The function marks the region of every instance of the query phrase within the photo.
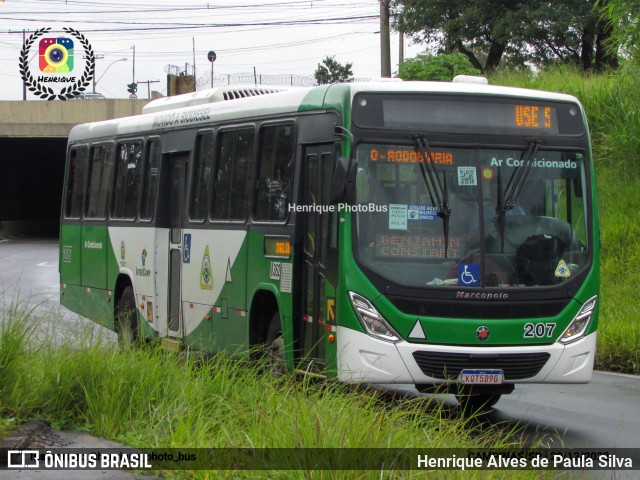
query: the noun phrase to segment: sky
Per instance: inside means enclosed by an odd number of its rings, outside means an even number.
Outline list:
[[[240,73],[263,75],[288,75],[311,76],[324,57],[330,55],[342,64],[351,63],[355,78],[380,78],[379,4],[377,0],[220,0],[216,1],[120,0],[0,0],[0,100],[22,100],[23,84],[19,69],[19,58],[23,43],[23,29],[27,39],[39,28],[50,27],[52,36],[65,35],[62,28],[69,27],[79,31],[90,43],[96,56],[96,91],[109,98],[128,98],[127,83],[138,81],[138,98],[147,98],[148,88],[144,81],[160,81],[150,84],[150,89],[166,94],[166,76],[168,71],[191,73],[195,55],[196,76],[202,89],[210,86],[211,64],[206,56],[210,50],[215,52],[214,79],[222,83],[230,77],[237,82]],[[392,31],[391,40],[392,73],[398,69],[399,43],[398,34]],[[405,59],[425,51],[422,45],[413,45],[405,38]],[[31,66],[38,64],[37,48],[29,49]],[[27,99],[38,99],[28,92]]]

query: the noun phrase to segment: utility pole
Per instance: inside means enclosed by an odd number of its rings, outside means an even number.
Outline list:
[[[390,78],[391,76],[390,41],[389,12],[389,0],[380,0],[380,40],[381,62],[381,78]]]
[[[195,41],[195,37],[192,37],[193,58],[193,71],[194,81],[195,83],[196,71],[196,60]]]
[[[402,32],[400,30],[399,35],[399,59],[398,64],[402,63],[404,59],[404,37]]]
[[[149,80],[145,80],[147,81],[138,81],[135,83],[145,83],[147,84],[148,92],[148,97],[150,100],[150,84],[153,83],[158,83],[161,81],[157,80],[153,80],[155,81]]]
[[[96,93],[96,65],[94,61],[92,76],[93,78],[93,93]],[[104,59],[104,55],[102,54],[94,54],[94,60],[103,59]],[[87,59],[91,58],[86,56],[83,56],[83,59]]]
[[[135,80],[135,45],[132,46],[133,52],[133,57],[132,74],[132,83],[136,83]]]

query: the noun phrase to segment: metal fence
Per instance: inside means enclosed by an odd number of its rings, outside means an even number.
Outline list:
[[[261,74],[248,72],[246,73],[236,73],[232,74],[214,73],[213,78],[213,82],[211,82],[211,75],[207,74],[197,79],[197,90],[218,86],[225,86],[243,84],[283,86],[291,86],[306,87],[318,85],[317,81],[313,75],[283,74]],[[366,81],[370,79],[359,78],[355,78],[350,81]]]

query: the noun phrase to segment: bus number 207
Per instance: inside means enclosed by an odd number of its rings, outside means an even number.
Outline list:
[[[553,333],[556,327],[556,323],[539,323],[535,324],[531,323],[524,324],[524,338],[548,338],[553,336]]]

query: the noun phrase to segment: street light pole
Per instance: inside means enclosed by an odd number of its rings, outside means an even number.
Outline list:
[[[97,84],[104,76],[107,72],[110,67],[114,64],[121,61],[127,61],[128,59],[127,57],[123,57],[125,58],[118,59],[111,62],[106,68],[100,77],[96,80],[94,75],[94,92],[95,94],[95,89]]]
[[[132,46],[133,53],[133,57],[132,74],[132,83],[135,83],[135,45]]]
[[[96,93],[96,77],[95,72],[96,74],[95,60],[102,59],[104,59],[104,55],[100,54],[95,54],[93,58],[94,58],[93,69],[92,75],[93,79],[93,93]],[[91,57],[84,56],[83,58],[85,59],[89,59]]]

